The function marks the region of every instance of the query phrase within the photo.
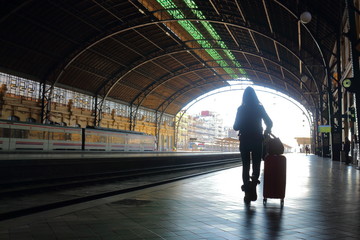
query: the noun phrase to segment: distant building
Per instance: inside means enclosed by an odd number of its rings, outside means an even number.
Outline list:
[[[238,138],[238,131],[235,131],[232,127],[230,128],[226,128],[227,133],[227,137],[234,138]]]
[[[290,153],[293,152],[293,147],[292,147],[289,145],[283,143],[284,148],[284,152],[286,153]]]
[[[310,150],[311,148],[312,150],[311,139],[310,137],[295,137],[296,140],[298,144],[299,148],[299,150],[301,153],[305,153],[305,149],[307,145],[308,146]]]
[[[220,144],[219,139],[224,139],[229,137],[229,129],[224,127],[223,119],[218,113],[211,111],[205,110],[198,114],[192,115],[184,114],[179,124],[178,133],[177,148],[178,150],[205,151],[220,151],[224,149],[224,143]],[[236,136],[236,132],[231,134]]]

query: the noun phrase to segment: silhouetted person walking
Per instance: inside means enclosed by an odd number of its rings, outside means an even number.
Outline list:
[[[257,200],[256,190],[256,186],[260,183],[258,179],[260,174],[260,169],[263,146],[263,135],[262,120],[264,120],[266,127],[265,134],[271,133],[272,122],[261,103],[260,103],[256,94],[252,87],[247,87],[244,92],[241,106],[238,109],[233,129],[239,131],[240,150],[243,166],[242,178],[243,182],[242,189],[245,193],[244,201],[247,203]],[[252,159],[252,175],[250,180],[250,162]]]
[[[308,145],[306,145],[305,148],[306,155],[308,155],[308,152],[310,155],[310,150]]]
[[[343,150],[345,154],[345,164],[348,165],[349,165],[351,161],[350,160],[349,156],[350,148],[350,142],[347,136],[345,139],[345,141],[343,146]]]

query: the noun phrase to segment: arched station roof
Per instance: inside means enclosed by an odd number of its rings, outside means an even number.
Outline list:
[[[13,0],[1,2],[0,33],[0,71],[65,88],[77,90],[102,99],[108,98],[168,113],[175,114],[190,101],[205,93],[230,84],[226,81],[248,79],[258,84],[272,88],[291,96],[308,107],[316,107],[326,72],[326,65],[331,57],[340,27],[343,1],[315,0],[184,0],[82,0],[74,1],[70,0],[24,1]],[[298,18],[305,10],[312,14],[311,22],[304,24]]]

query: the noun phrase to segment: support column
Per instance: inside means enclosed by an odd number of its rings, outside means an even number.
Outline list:
[[[179,115],[178,119],[176,114],[175,116],[174,131],[174,146],[172,146],[176,149],[178,148],[178,144],[179,132],[180,122],[181,120]]]
[[[135,131],[135,129],[136,123],[135,125],[136,113],[138,111],[134,111],[134,105],[132,104],[131,103],[130,108],[129,124],[129,127],[130,131]]]
[[[340,161],[341,140],[341,138],[338,132],[338,126],[335,125],[334,120],[333,98],[332,85],[332,77],[328,75],[328,83],[327,81],[328,87],[327,85],[328,105],[329,125],[331,126],[331,130],[329,138],[330,138],[331,150],[331,159],[334,161]]]
[[[318,129],[319,123],[318,125],[319,117],[319,111],[316,107],[315,110],[315,114],[313,116],[313,135],[312,137],[314,142],[313,149],[313,153],[317,155],[319,155],[320,143],[319,135],[318,133]]]
[[[338,55],[337,64],[338,86],[337,88],[338,102],[338,111],[336,117],[337,117],[338,127],[337,132],[339,133],[340,141],[340,152],[342,149],[342,143],[343,135],[342,137],[343,121],[342,114],[343,96],[341,82],[342,77],[341,60],[341,40],[340,42],[341,36],[341,25],[340,23],[338,35],[337,40],[338,38],[337,45],[337,57]]]
[[[329,153],[329,146],[330,138],[329,133],[320,133],[321,135],[321,156],[324,157],[328,157]],[[324,99],[323,99],[326,92],[321,92],[320,101],[320,125],[324,125],[324,118],[329,117],[327,116],[323,116],[325,115],[324,112],[325,111],[324,106]],[[331,125],[329,124],[331,123],[327,122],[328,125]]]
[[[356,126],[354,126],[354,131],[355,135],[353,141],[354,139],[354,149],[357,149],[357,157],[358,165],[357,169],[360,170],[360,161],[359,157],[360,151],[359,141],[360,127],[360,113],[359,109],[360,103],[360,93],[358,92],[359,93],[355,93],[355,115],[356,117],[355,122]],[[356,161],[355,162],[356,164]]]
[[[359,57],[359,53],[356,48],[358,41],[356,24],[355,13],[355,7],[352,0],[346,0],[347,6],[349,21],[350,28],[348,34],[349,39],[351,43],[351,50],[353,77],[354,81],[355,89],[359,89],[360,83]],[[355,111],[356,120],[355,121],[356,126],[354,126],[354,130],[356,137],[355,136],[356,141],[355,144],[356,144],[355,148],[359,149],[359,145],[360,119],[359,107],[360,105],[360,91],[356,90],[354,94],[355,95],[354,99]]]
[[[338,32],[337,36],[336,51],[336,59],[337,77],[336,82],[337,80],[337,86],[334,92],[337,91],[337,102],[333,102],[333,99],[328,103],[333,111],[333,104],[336,103],[337,107],[337,111],[330,114],[331,120],[331,157],[333,161],[340,161],[340,155],[342,148],[342,124],[343,126],[342,117],[342,93],[341,89],[342,89],[340,82],[341,78],[341,54],[340,50],[341,46],[340,47],[341,41],[341,36]],[[333,98],[332,90],[330,85],[329,92]],[[331,82],[329,84],[333,83],[331,78]],[[339,29],[340,32],[340,26]]]
[[[336,72],[337,78],[329,74],[334,69],[328,69],[327,84],[328,101],[329,117],[329,124],[331,127],[330,139],[331,149],[331,159],[334,161],[340,161],[340,153],[342,149],[342,124],[343,126],[342,117],[342,88],[340,83],[342,71],[341,70],[341,47],[342,27],[342,23],[340,23],[336,32],[337,32],[336,51],[335,55],[336,59]],[[337,82],[333,90],[333,79]],[[334,99],[334,94],[336,91],[337,99]],[[342,11],[342,7],[339,7],[339,11]],[[342,12],[339,13],[342,15]],[[339,4],[341,6],[340,1]]]
[[[156,143],[156,147],[157,151],[158,151],[162,150],[160,148],[160,135],[161,121],[162,115],[161,113],[159,117],[159,113],[160,112],[156,111],[156,126],[155,133]]]
[[[40,85],[40,90],[41,108],[41,114],[40,112],[41,118],[41,123],[46,124],[50,123],[51,102],[51,98],[53,90],[53,85],[47,85],[45,80]]]
[[[94,98],[93,105],[92,107],[94,119],[93,120],[93,126],[96,127],[100,127],[102,116],[102,109],[104,101],[105,100],[98,95],[97,94]]]

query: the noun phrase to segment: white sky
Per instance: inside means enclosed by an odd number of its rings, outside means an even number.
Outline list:
[[[295,137],[310,137],[310,129],[308,121],[302,110],[293,103],[283,98],[270,93],[264,92],[254,87],[260,101],[264,105],[265,109],[273,122],[273,126],[272,133],[280,138],[282,142],[293,147],[297,147]],[[205,98],[190,107],[186,112],[192,114],[197,114],[204,110],[208,110],[220,113],[224,121],[225,126],[232,127],[235,119],[237,109],[241,104],[242,100],[243,90],[234,90],[216,94]]]

